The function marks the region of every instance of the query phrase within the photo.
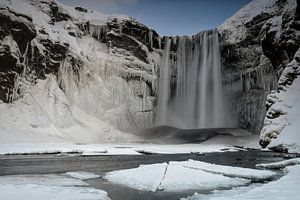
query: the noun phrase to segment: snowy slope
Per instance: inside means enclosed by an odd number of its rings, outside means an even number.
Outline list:
[[[295,1],[293,0],[288,0],[287,3],[282,10],[278,11],[278,6],[276,6],[277,0],[253,0],[248,4],[246,5],[231,17],[228,19],[221,25],[218,28],[220,32],[227,32],[226,34],[227,36],[226,41],[232,43],[237,43],[245,39],[246,35],[247,27],[246,29],[245,24],[251,22],[256,17],[259,15],[264,14],[270,14],[271,16],[276,15],[294,7],[295,5]]]
[[[220,190],[213,193],[209,195],[195,194],[192,196],[181,200],[200,200],[204,199],[213,200],[251,200],[262,199],[260,200],[268,199],[281,200],[286,199],[295,200],[299,199],[299,195],[300,173],[300,164],[295,166],[289,166],[284,170],[287,174],[278,180],[274,181],[261,185],[246,187],[238,187],[231,190],[225,191]]]
[[[288,64],[284,70],[278,83],[278,90],[276,93],[275,91],[268,96],[267,105],[271,108],[269,108],[264,122],[264,126],[261,132],[261,140],[267,143],[271,142],[271,146],[275,146],[281,144],[288,147],[291,152],[300,152],[300,136],[299,132],[300,128],[300,80],[299,76],[300,70],[300,65],[299,61],[300,55],[300,50],[298,50],[292,62]]]

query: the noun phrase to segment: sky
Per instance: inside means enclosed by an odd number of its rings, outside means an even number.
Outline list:
[[[134,17],[136,19],[150,28],[156,30],[161,35],[192,35],[203,30],[214,28],[221,24],[251,0],[59,0],[64,4],[72,6],[81,6],[91,10],[97,11],[106,14],[122,14]]]

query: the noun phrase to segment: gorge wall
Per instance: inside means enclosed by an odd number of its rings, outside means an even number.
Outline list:
[[[6,0],[0,3],[0,17],[1,21],[0,30],[0,91],[1,121],[1,134],[4,142],[6,137],[18,133],[24,133],[24,135],[40,135],[44,133],[54,137],[71,138],[77,141],[85,141],[84,136],[88,141],[101,142],[118,140],[123,141],[130,140],[130,136],[121,133],[115,129],[130,130],[150,127],[153,121],[156,90],[156,78],[157,64],[161,53],[157,50],[160,45],[160,38],[157,33],[129,17],[125,16],[108,16],[79,7],[75,8],[70,8],[51,0]]]
[[[18,132],[24,132],[37,135],[41,132],[50,132],[54,135],[73,139],[77,141],[82,132],[86,133],[91,141],[131,140],[131,136],[121,133],[117,129],[129,131],[153,126],[158,92],[159,64],[168,40],[132,18],[125,16],[109,16],[79,7],[71,8],[50,0],[4,0],[0,7],[0,48],[0,101],[0,106],[3,111],[0,116],[3,135]],[[299,46],[299,10],[295,0],[254,0],[221,25],[218,29],[220,41],[224,95],[229,109],[225,111],[225,117],[234,119],[233,126],[241,127],[258,134],[262,128],[267,108],[265,104],[268,94],[277,87],[278,80],[286,66],[293,58]],[[169,41],[170,49],[169,61],[175,63],[180,37],[172,37]],[[170,83],[174,90],[178,76],[176,64],[171,70]]]

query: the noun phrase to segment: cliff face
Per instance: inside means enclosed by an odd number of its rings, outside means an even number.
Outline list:
[[[133,138],[115,129],[130,130],[151,127],[153,122],[157,90],[157,79],[162,51],[165,45],[165,37],[161,38],[155,31],[148,28],[134,19],[126,16],[109,16],[79,7],[71,8],[51,0],[6,0],[0,3],[0,98],[1,102],[0,126],[3,138],[12,133],[49,134],[78,141],[88,138],[89,141],[131,141]],[[278,81],[289,63],[293,60],[298,60],[294,56],[299,47],[299,8],[294,0],[254,0],[243,8],[219,27],[223,68],[223,83],[227,103],[230,109],[226,112],[227,118],[238,119],[237,126],[247,129],[254,133],[259,133],[262,127],[270,124],[268,114],[264,124],[266,111],[273,105],[268,97],[267,109],[265,105],[268,94],[273,90],[281,90]],[[171,37],[170,51],[171,73],[171,89],[174,93],[177,75],[176,54],[180,37]],[[273,133],[265,132],[265,127],[262,132],[262,144],[268,143]],[[298,73],[288,74],[287,84],[296,78]],[[277,118],[276,114],[271,118]]]
[[[297,27],[296,16],[296,1],[292,0],[254,0],[243,8],[219,27],[219,31],[222,36],[222,55],[224,70],[224,80],[226,96],[231,105],[232,114],[239,120],[238,125],[255,133],[259,133],[263,125],[265,114],[267,109],[265,105],[267,95],[273,90],[277,88],[277,82],[284,68],[292,59],[299,46],[299,39],[296,32]]]
[[[70,8],[51,0],[44,1],[28,0],[6,0],[0,4],[0,17],[1,21],[0,30],[0,100],[8,104],[0,104],[2,110],[10,113],[1,112],[1,127],[4,135],[13,132],[30,133],[35,134],[47,129],[55,135],[70,137],[75,131],[73,139],[77,140],[76,132],[84,132],[93,139],[104,141],[118,140],[120,133],[113,128],[130,130],[152,126],[154,103],[156,92],[156,76],[157,64],[160,58],[160,38],[157,33],[129,17],[125,16],[108,16],[79,7],[75,8]],[[19,130],[8,130],[12,127]],[[14,123],[18,123],[18,127],[14,127]],[[91,125],[88,121],[93,121]]]

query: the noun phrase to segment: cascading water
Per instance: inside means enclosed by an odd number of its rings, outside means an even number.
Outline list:
[[[167,39],[165,47],[165,48],[161,62],[160,67],[160,73],[159,84],[158,93],[159,99],[157,107],[158,112],[156,114],[156,121],[157,125],[166,125],[168,122],[168,112],[169,108],[168,107],[170,95],[170,75],[171,77],[170,70],[170,66],[169,68],[170,62],[169,57],[170,51],[171,41],[168,37]]]
[[[160,68],[160,73],[158,95],[158,102],[156,118],[156,126],[168,125],[180,128],[207,128],[224,127],[224,113],[221,70],[219,40],[217,30],[208,30],[200,33],[192,37],[185,36],[178,38],[175,66],[171,66],[170,61],[170,52],[171,40],[167,39]],[[177,73],[176,88],[171,90],[171,67],[175,67]]]

